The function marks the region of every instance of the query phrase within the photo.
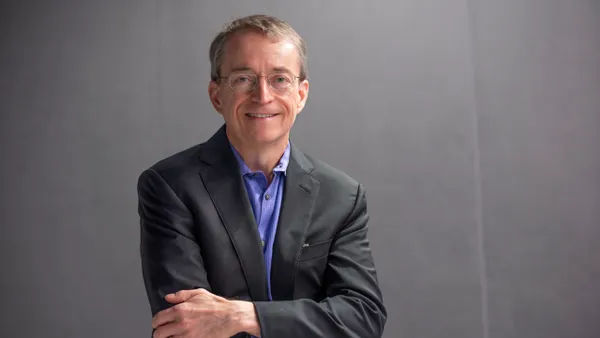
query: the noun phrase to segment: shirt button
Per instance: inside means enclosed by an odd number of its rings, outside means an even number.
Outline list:
[[[268,200],[270,199],[270,195],[269,194],[265,194],[265,199]]]
[[[264,240],[261,240],[261,244],[263,248],[265,245],[265,244]]]

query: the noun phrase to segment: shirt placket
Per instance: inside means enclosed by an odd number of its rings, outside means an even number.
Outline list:
[[[270,194],[266,178],[261,172],[257,178],[257,184],[259,188],[260,194],[258,204],[260,205],[259,218],[257,221],[259,229],[259,234],[260,234],[263,253],[264,255],[265,251],[267,238],[268,217],[265,216],[269,214],[269,201],[271,197]]]

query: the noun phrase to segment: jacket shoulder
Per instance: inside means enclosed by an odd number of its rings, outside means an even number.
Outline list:
[[[188,176],[188,175],[192,173],[196,174],[200,167],[199,154],[204,144],[202,143],[190,147],[158,161],[142,172],[141,176],[144,176],[145,173],[149,171],[154,171],[166,181],[172,185]]]
[[[320,184],[321,188],[326,187],[326,190],[343,194],[352,193],[352,194],[356,193],[360,185],[360,182],[343,171],[330,165],[324,161],[316,159],[307,154],[303,154],[314,164],[314,169],[311,174]]]

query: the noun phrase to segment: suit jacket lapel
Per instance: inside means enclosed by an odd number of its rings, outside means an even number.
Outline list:
[[[286,181],[284,189],[284,196],[273,249],[273,259],[271,269],[271,293],[274,300],[293,300],[294,282],[297,261],[306,237],[306,231],[311,218],[314,202],[319,189],[319,182],[310,174],[314,168],[311,162],[292,144],[289,164],[286,175]]]
[[[247,283],[250,295],[254,301],[263,301],[268,300],[267,292],[266,271],[258,229],[241,175],[238,168],[238,164],[230,148],[223,126],[206,144],[201,154],[201,160],[208,165],[200,170],[200,175],[228,233],[239,260]]]

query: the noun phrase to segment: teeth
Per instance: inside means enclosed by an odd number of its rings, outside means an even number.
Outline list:
[[[248,115],[252,117],[262,118],[266,118],[274,116],[274,114],[255,114],[249,113]]]

